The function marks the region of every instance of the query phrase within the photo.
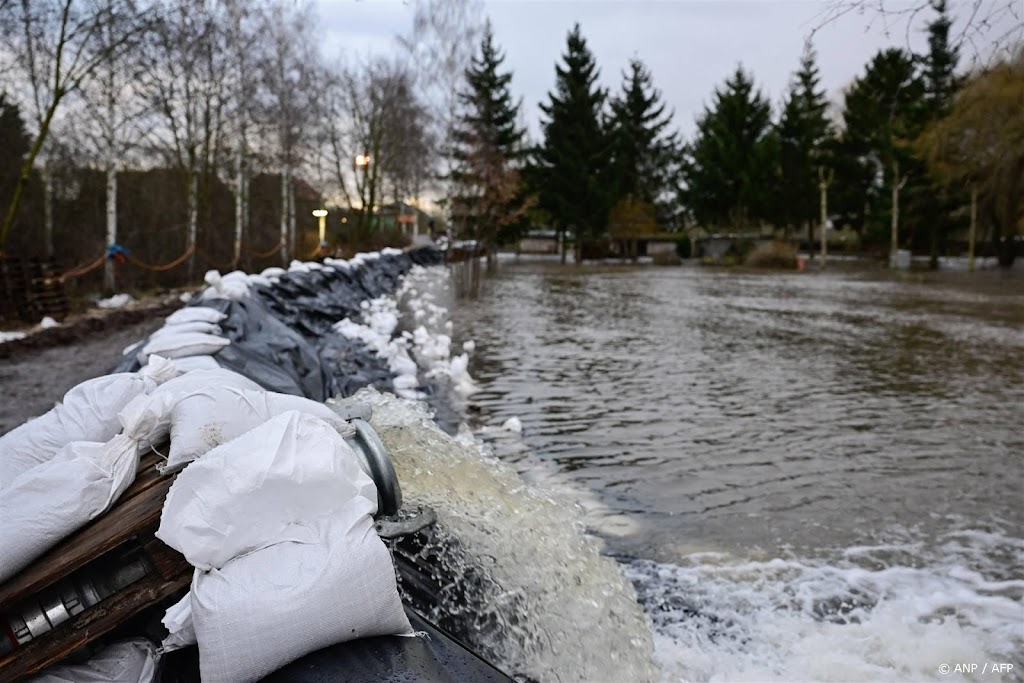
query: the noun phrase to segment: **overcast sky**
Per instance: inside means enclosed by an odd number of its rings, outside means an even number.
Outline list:
[[[483,10],[494,26],[496,41],[506,53],[505,66],[513,71],[512,90],[523,101],[524,115],[534,137],[539,134],[539,105],[554,85],[555,65],[565,50],[567,33],[577,21],[600,69],[600,83],[614,92],[621,90],[622,74],[632,56],[646,63],[668,106],[675,111],[674,125],[688,137],[693,131],[695,118],[710,100],[713,91],[742,63],[777,110],[799,61],[805,38],[817,27],[814,39],[822,81],[832,100],[839,101],[842,88],[860,73],[876,50],[886,46],[909,47],[922,53],[927,45],[923,27],[932,13],[921,14],[913,26],[897,17],[884,22],[875,12],[849,14],[822,26],[823,12],[836,4],[830,0],[680,0],[653,2],[638,0],[486,0]],[[410,32],[413,5],[385,0],[320,0],[316,3],[326,55],[385,53],[396,49],[394,36]],[[1020,18],[1000,10],[993,35],[999,35],[1015,25]],[[952,0],[953,12],[959,23],[967,16],[971,0]],[[981,0],[992,8],[1006,7],[1007,0]],[[910,6],[897,0],[887,0],[887,6],[897,9]],[[1011,9],[1016,2],[1024,6],[1024,0],[1009,0]]]

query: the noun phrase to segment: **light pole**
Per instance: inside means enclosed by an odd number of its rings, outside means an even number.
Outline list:
[[[326,221],[326,216],[328,215],[328,211],[324,209],[315,209],[311,214],[319,219],[319,245],[322,247],[325,241]]]
[[[360,196],[363,205],[362,209],[364,214],[368,216],[368,221],[372,219],[373,191],[370,192],[369,213],[367,213],[367,196],[366,198],[367,189],[369,166],[371,159],[370,155],[366,154],[360,154],[355,157],[355,165],[363,170],[364,179],[363,186]]]

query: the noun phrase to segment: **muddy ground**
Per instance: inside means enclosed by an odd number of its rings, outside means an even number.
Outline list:
[[[148,306],[114,312],[101,316],[91,316],[70,322],[62,327],[43,331],[21,340],[0,344],[0,434],[6,433],[24,422],[49,410],[71,388],[84,380],[108,373],[119,360],[125,347],[143,338],[162,326],[165,317],[182,303],[173,301],[157,301]]]

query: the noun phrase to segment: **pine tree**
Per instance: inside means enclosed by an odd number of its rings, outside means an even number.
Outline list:
[[[924,85],[912,55],[898,49],[891,48],[878,52],[868,65],[865,74],[854,81],[846,93],[843,112],[844,130],[840,147],[856,159],[857,176],[873,178],[863,195],[850,201],[872,206],[866,221],[873,222],[879,235],[886,233],[885,216],[889,217],[889,233],[892,238],[898,238],[899,200],[901,190],[913,178],[918,185],[922,177],[922,163],[912,154],[909,144],[921,130]],[[907,195],[915,188],[907,187]]]
[[[808,43],[801,58],[800,68],[791,87],[776,129],[780,148],[779,162],[778,221],[785,226],[788,233],[790,227],[807,226],[809,242],[812,237],[813,226],[818,222],[819,205],[818,168],[824,166],[832,166],[829,153],[833,144],[833,131],[827,116],[828,103],[823,90],[819,88],[820,78],[812,46]]]
[[[669,183],[668,172],[678,146],[676,134],[667,134],[666,130],[671,122],[671,114],[666,114],[660,91],[653,87],[651,74],[640,60],[634,58],[630,63],[630,71],[625,74],[622,93],[611,101],[612,178],[616,201],[627,198],[649,204],[655,204],[664,199]]]
[[[456,215],[464,225],[465,236],[481,240],[490,253],[496,242],[512,237],[509,228],[517,224],[523,216],[528,203],[520,178],[520,169],[524,157],[523,142],[525,131],[518,126],[520,103],[513,100],[510,89],[512,74],[501,70],[505,55],[494,45],[493,27],[487,22],[479,53],[475,56],[465,74],[468,87],[459,97],[465,108],[455,132],[457,167],[454,176],[460,191],[455,199]]]
[[[927,27],[929,52],[922,59],[924,66],[923,72],[925,117],[929,122],[938,120],[948,114],[960,82],[955,73],[959,58],[958,49],[950,43],[949,36],[951,21],[948,15],[946,0],[933,0],[932,7],[938,15]],[[935,178],[933,182],[924,185],[915,203],[916,212],[924,219],[928,227],[930,265],[932,269],[938,268],[938,257],[941,244],[956,225],[951,215],[957,204],[965,201],[964,192],[947,192],[940,179]]]
[[[536,182],[540,182],[539,195],[541,207],[548,212],[561,235],[571,228],[576,234],[575,258],[578,263],[582,259],[581,243],[593,240],[603,234],[606,226],[610,200],[609,183],[609,148],[603,120],[606,92],[596,86],[599,71],[577,23],[567,37],[567,50],[563,56],[564,66],[556,65],[556,84],[554,92],[549,93],[549,102],[540,106],[547,119],[543,122],[544,142],[537,154]]]
[[[697,120],[696,138],[687,146],[682,174],[686,204],[698,222],[705,226],[725,226],[742,229],[769,218],[771,213],[773,180],[776,165],[778,141],[772,130],[770,105],[765,97],[755,89],[752,78],[740,66],[722,89],[715,90],[714,101]]]

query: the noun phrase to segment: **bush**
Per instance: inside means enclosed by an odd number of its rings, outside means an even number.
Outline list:
[[[680,257],[675,252],[660,252],[652,255],[652,261],[654,265],[664,266],[671,265],[681,265],[682,262]]]
[[[744,265],[749,267],[764,268],[795,269],[797,265],[797,251],[795,246],[789,242],[779,240],[757,244],[745,258]]]

